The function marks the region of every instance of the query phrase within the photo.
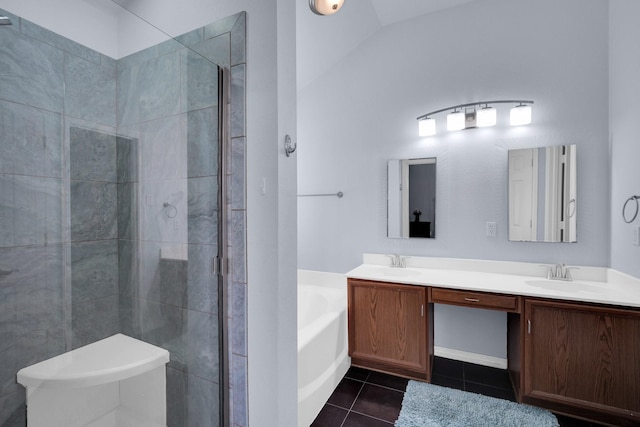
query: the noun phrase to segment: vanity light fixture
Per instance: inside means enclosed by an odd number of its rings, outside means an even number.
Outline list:
[[[488,127],[496,125],[497,121],[497,110],[493,107],[485,106],[485,107],[478,109],[476,113],[476,125],[479,127]]]
[[[432,136],[436,134],[436,121],[433,116],[439,113],[450,111],[447,115],[447,130],[452,131],[477,127],[484,127],[495,126],[497,122],[497,109],[491,105],[496,104],[517,104],[510,111],[510,125],[515,126],[531,124],[532,100],[497,100],[495,101],[484,101],[457,105],[428,113],[418,117],[419,132],[419,136]]]
[[[521,103],[520,105],[513,107],[510,111],[510,125],[515,126],[526,125],[531,123],[531,105],[525,105]]]
[[[343,6],[344,0],[309,0],[309,5],[312,12],[318,15],[331,15],[339,11],[342,6]]]
[[[460,130],[465,128],[465,113],[460,111],[455,110],[447,115],[447,130],[452,131]]]
[[[435,119],[431,118],[428,118],[421,120],[418,122],[419,126],[419,136],[423,137],[424,136],[431,136],[436,134],[436,124]]]

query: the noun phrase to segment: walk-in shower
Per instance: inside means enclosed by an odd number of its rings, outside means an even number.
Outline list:
[[[133,35],[131,53],[116,59],[68,39],[24,16],[0,9],[0,57],[4,58],[0,78],[0,335],[0,427],[26,426],[24,389],[16,383],[15,373],[21,368],[120,332],[170,351],[170,361],[167,368],[167,425],[172,426],[205,426],[246,425],[246,356],[245,303],[229,303],[230,288],[245,290],[244,123],[229,116],[244,118],[245,14],[238,14],[179,35],[157,29],[147,20],[119,6],[120,27]]]

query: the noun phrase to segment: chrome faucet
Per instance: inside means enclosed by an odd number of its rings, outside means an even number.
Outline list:
[[[387,254],[389,255],[385,255],[390,258],[390,267],[393,268],[405,268],[406,266],[406,259],[407,257],[400,256],[399,254]]]
[[[561,264],[557,264],[553,266],[543,265],[547,270],[547,279],[555,280],[572,281],[571,269],[577,269],[577,267],[569,267],[563,263]]]

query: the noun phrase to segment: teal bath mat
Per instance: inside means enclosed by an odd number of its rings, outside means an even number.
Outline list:
[[[400,414],[394,427],[555,427],[559,426],[557,419],[553,414],[546,410],[501,399],[415,381],[409,381],[404,397]]]

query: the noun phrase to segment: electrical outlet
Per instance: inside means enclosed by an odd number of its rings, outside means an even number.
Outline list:
[[[640,246],[640,227],[634,227],[633,230],[633,245],[636,246]]]
[[[489,237],[496,237],[497,235],[497,223],[495,222],[486,222],[486,236]]]

